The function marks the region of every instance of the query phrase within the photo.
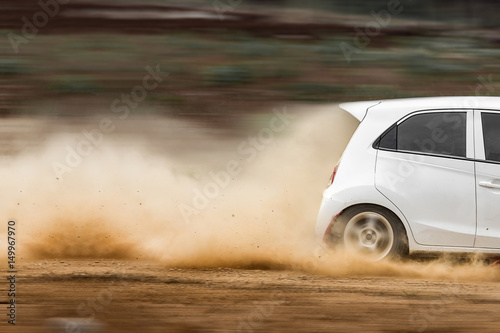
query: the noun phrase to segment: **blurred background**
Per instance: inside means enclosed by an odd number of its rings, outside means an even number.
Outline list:
[[[254,331],[288,331],[291,323],[298,331],[384,331],[425,330],[437,332],[495,331],[498,327],[498,272],[479,265],[467,267],[438,262],[382,265],[339,257],[331,262],[314,238],[314,222],[326,182],[358,122],[334,105],[343,101],[446,95],[499,95],[500,63],[499,1],[485,0],[187,0],[0,0],[0,174],[4,176],[0,193],[0,215],[19,221],[20,292],[18,314],[22,332],[44,332],[43,323],[65,323],[66,318],[95,318],[110,326],[106,331],[185,332],[241,330],[241,320],[259,315],[265,323]],[[220,186],[220,176],[234,160],[242,172]],[[286,266],[301,273],[259,270]],[[277,302],[272,290],[283,291],[287,302]],[[277,309],[275,315],[260,316],[261,307]],[[282,129],[276,130],[270,124],[277,117],[284,120]],[[0,248],[7,249],[7,238],[0,230]],[[213,270],[195,269],[207,265],[222,267]],[[95,303],[110,293],[109,303]],[[331,275],[324,278],[310,276],[318,272]],[[398,278],[394,279],[366,279],[370,276]],[[480,288],[465,281],[482,281]],[[158,270],[146,262],[162,263]],[[236,272],[231,267],[253,268]],[[350,276],[363,277],[350,283]],[[117,257],[124,261],[102,261]],[[174,267],[195,267],[180,271]],[[83,262],[74,258],[93,258]]]
[[[0,115],[82,115],[109,110],[113,101],[142,83],[147,67],[160,67],[165,79],[159,86],[149,92],[140,106],[130,111],[197,117],[245,113],[282,102],[328,102],[420,96],[459,95],[497,95],[500,89],[497,76],[500,71],[500,36],[496,14],[500,3],[492,0],[308,0],[190,0],[108,0],[94,1],[62,0],[2,0],[0,19]]]

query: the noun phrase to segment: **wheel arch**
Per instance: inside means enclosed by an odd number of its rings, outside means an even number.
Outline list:
[[[324,241],[328,243],[335,241],[331,232],[335,225],[335,221],[348,212],[355,209],[362,207],[373,207],[387,212],[395,217],[395,221],[401,226],[404,232],[404,236],[406,241],[408,254],[412,249],[412,239],[408,236],[413,233],[411,233],[411,229],[409,229],[409,226],[403,216],[403,220],[399,214],[403,215],[399,212],[396,212],[392,209],[380,204],[370,203],[355,203],[345,208],[333,218],[325,234]]]

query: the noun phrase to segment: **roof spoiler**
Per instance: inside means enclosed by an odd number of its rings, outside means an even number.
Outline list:
[[[339,105],[340,108],[346,111],[360,121],[362,121],[366,115],[368,109],[372,107],[381,103],[382,101],[378,100],[380,101],[371,101],[355,102],[343,103]]]

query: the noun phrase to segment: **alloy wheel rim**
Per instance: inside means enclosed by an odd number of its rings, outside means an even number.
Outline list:
[[[373,212],[363,212],[350,219],[346,226],[344,234],[344,243],[348,251],[352,251],[370,256],[375,260],[380,260],[387,256],[391,249],[394,243],[394,235],[392,227],[388,220],[380,214]]]

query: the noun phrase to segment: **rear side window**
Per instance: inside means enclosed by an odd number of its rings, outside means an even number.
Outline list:
[[[397,148],[397,126],[393,125],[390,129],[383,134],[380,140],[380,147],[383,148],[396,150]]]
[[[482,113],[482,121],[484,140],[484,144],[486,160],[496,162],[500,162],[500,114],[496,113]]]
[[[466,112],[434,112],[432,113],[425,113],[412,116],[385,132],[381,138],[379,146],[381,148],[394,149],[400,151],[446,155],[458,157],[466,157]]]

